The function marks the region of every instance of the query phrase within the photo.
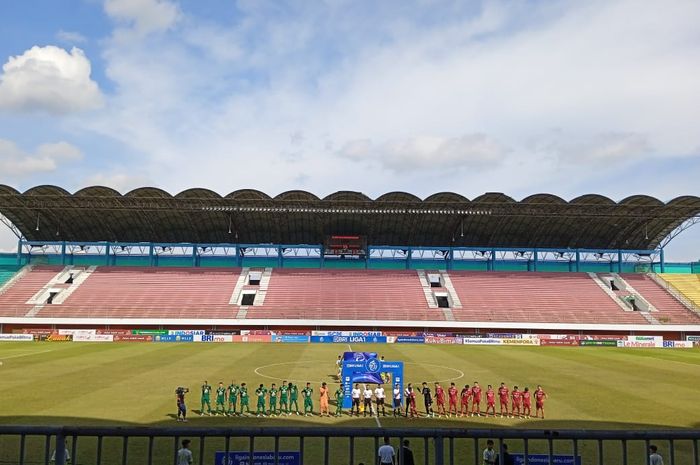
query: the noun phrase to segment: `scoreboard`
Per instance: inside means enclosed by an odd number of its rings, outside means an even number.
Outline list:
[[[364,236],[348,235],[331,235],[326,237],[324,247],[324,255],[341,256],[364,256],[366,253],[366,239]]]

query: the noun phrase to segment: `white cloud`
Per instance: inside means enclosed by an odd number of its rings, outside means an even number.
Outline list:
[[[56,38],[60,41],[71,44],[76,44],[83,43],[87,41],[86,37],[80,33],[75,31],[70,31],[58,30],[60,31],[56,34]]]
[[[177,22],[181,15],[180,11],[177,5],[167,0],[105,0],[104,5],[105,12],[111,17],[133,28],[137,34],[144,35],[153,32],[160,32],[168,30]]]
[[[360,139],[351,141],[345,144],[338,152],[340,156],[352,160],[365,162],[398,172],[402,172],[418,170],[457,170],[461,169],[480,170],[498,165],[507,151],[502,145],[482,134],[470,134],[459,137],[450,138],[430,136],[414,137],[375,143],[368,139]]]
[[[3,73],[0,77],[0,109],[22,111],[44,111],[54,114],[60,114],[94,109],[102,106],[102,96],[96,82],[91,79],[91,64],[82,50],[74,47],[69,54],[65,49],[54,46],[35,46],[20,55],[12,57],[3,65]]]
[[[153,184],[148,177],[138,174],[118,172],[119,173],[96,173],[86,178],[83,185],[88,186],[105,186],[116,190],[123,194],[138,187],[150,186]]]
[[[82,152],[76,147],[64,141],[39,145],[34,152],[27,152],[19,148],[14,142],[0,138],[0,172],[3,176],[18,177],[23,177],[46,172],[55,172],[61,164],[78,161],[82,159]],[[4,182],[8,182],[7,177]]]

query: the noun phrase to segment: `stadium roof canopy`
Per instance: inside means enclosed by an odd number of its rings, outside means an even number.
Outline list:
[[[487,193],[471,200],[455,193],[437,193],[422,200],[414,195],[403,192],[392,192],[373,199],[359,192],[340,191],[321,199],[306,191],[287,191],[273,198],[257,190],[237,190],[223,197],[210,190],[198,188],[186,190],[174,196],[158,188],[147,187],[136,189],[124,195],[107,187],[88,187],[72,194],[57,186],[38,186],[21,193],[8,186],[0,185],[0,211],[28,241],[200,243],[285,244],[321,244],[328,235],[366,235],[368,245],[455,247],[619,249],[650,250],[656,248],[667,235],[686,220],[700,215],[700,198],[693,196],[678,197],[666,203],[646,195],[635,195],[618,202],[600,195],[583,195],[568,202],[551,194],[536,194],[519,201],[501,193]]]

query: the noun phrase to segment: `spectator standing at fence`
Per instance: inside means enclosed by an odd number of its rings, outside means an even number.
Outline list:
[[[185,439],[181,442],[182,446],[178,451],[177,456],[177,461],[176,465],[191,465],[193,462],[193,458],[192,453],[189,448],[191,442],[189,439]]]
[[[658,452],[658,449],[656,445],[650,445],[649,448],[649,465],[664,465],[664,463],[662,457]]]
[[[384,445],[380,446],[378,450],[378,456],[380,460],[380,465],[395,465],[395,452],[393,448],[390,444],[390,440],[388,436],[384,436]]]
[[[413,453],[409,446],[409,440],[405,439],[403,442],[402,451],[402,460],[401,465],[415,465]]]
[[[487,446],[484,450],[482,455],[483,459],[483,465],[495,465],[496,459],[496,452],[493,448],[494,444],[493,440],[488,439],[487,442]]]
[[[508,448],[506,443],[502,444],[503,457],[501,458],[500,453],[497,457],[496,462],[497,465],[514,465],[514,460],[512,456],[508,453]]]

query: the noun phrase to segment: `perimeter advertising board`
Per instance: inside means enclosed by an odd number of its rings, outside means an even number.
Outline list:
[[[5,342],[25,342],[34,340],[34,335],[30,334],[0,334],[0,341]]]

